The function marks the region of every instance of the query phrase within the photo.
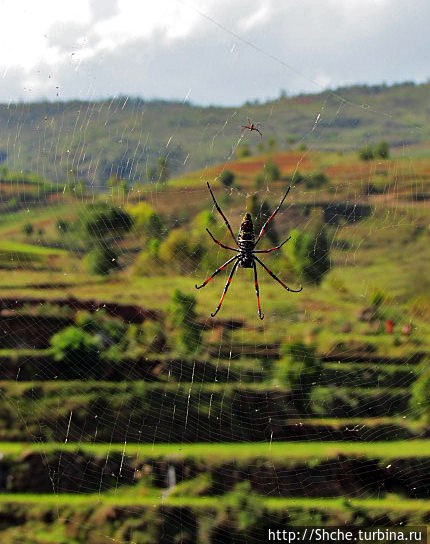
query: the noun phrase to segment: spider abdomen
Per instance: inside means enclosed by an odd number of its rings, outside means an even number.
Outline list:
[[[252,268],[253,266],[253,259],[251,255],[244,254],[243,256],[240,256],[239,261],[239,266],[242,268]]]

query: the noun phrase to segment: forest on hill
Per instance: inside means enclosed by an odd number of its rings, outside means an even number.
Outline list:
[[[160,159],[168,162],[169,173],[174,176],[225,161],[241,152],[256,154],[269,150],[289,150],[307,146],[313,149],[332,150],[353,150],[368,143],[385,139],[393,149],[421,144],[430,138],[430,130],[427,125],[429,84],[418,85],[409,82],[395,85],[353,86],[320,93],[289,97],[283,94],[276,100],[263,103],[255,101],[236,107],[199,106],[184,102],[152,101],[124,96],[102,101],[84,101],[0,104],[0,161],[12,170],[35,173],[55,183],[62,183],[71,178],[80,178],[95,188],[101,188],[113,174],[129,182],[158,180]],[[263,140],[241,132],[241,127],[248,118],[262,123]]]

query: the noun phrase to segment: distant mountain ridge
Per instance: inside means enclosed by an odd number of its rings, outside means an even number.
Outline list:
[[[158,159],[167,157],[170,173],[176,175],[228,160],[232,157],[238,142],[246,142],[255,153],[258,144],[267,146],[271,137],[273,146],[283,150],[303,143],[310,147],[328,150],[348,150],[383,139],[393,146],[417,144],[430,139],[430,84],[415,84],[407,82],[390,86],[385,85],[344,87],[337,90],[291,97],[284,96],[265,103],[249,102],[239,107],[198,106],[187,103],[124,97],[94,102],[83,101],[26,103],[0,105],[0,161],[14,170],[33,172],[60,184],[71,178],[82,178],[95,187],[101,187],[112,174],[133,182],[154,179]],[[241,126],[249,118],[262,123],[263,141],[257,135],[245,132],[241,141]]]

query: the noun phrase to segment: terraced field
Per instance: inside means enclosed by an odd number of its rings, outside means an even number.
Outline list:
[[[244,269],[239,271],[217,319],[208,317],[217,304],[225,277],[198,292],[193,289],[225,255],[216,247],[197,265],[194,253],[179,245],[167,266],[160,252],[147,270],[135,264],[150,257],[145,233],[135,230],[113,237],[120,267],[106,276],[88,273],[84,256],[90,251],[79,229],[83,210],[94,196],[79,199],[60,192],[55,207],[45,194],[30,213],[34,234],[23,232],[29,216],[23,208],[0,215],[0,532],[2,542],[104,542],[222,543],[263,542],[268,528],[284,528],[290,524],[427,524],[430,519],[430,441],[425,408],[414,405],[415,381],[426,374],[430,342],[428,283],[430,266],[428,201],[415,196],[427,190],[430,160],[417,158],[412,169],[406,158],[361,163],[351,155],[311,152],[299,163],[303,176],[322,171],[329,181],[317,190],[298,183],[291,192],[291,200],[276,220],[276,231],[281,237],[297,227],[309,232],[316,225],[329,231],[331,268],[319,285],[306,284],[301,295],[284,294],[268,276],[259,278],[265,321],[257,320],[253,286]],[[102,199],[128,210],[142,200],[159,213],[171,233],[186,228],[190,240],[212,206],[204,181],[227,168],[237,174],[233,188],[225,189],[214,179],[215,190],[235,228],[252,194],[272,208],[279,200],[300,158],[296,151],[234,162],[130,193],[125,200]],[[314,348],[320,371],[304,398],[300,381],[294,386],[283,378],[282,370],[292,365],[287,347],[298,341]],[[181,350],[173,302],[175,288],[196,297],[195,315],[187,312],[184,322],[200,332],[192,351]],[[52,338],[69,329],[87,332],[82,343],[98,347],[94,352],[76,351],[68,359]],[[270,159],[278,164],[281,179],[257,188],[254,177]],[[301,279],[281,256],[272,260],[274,271],[297,286]],[[219,220],[210,227],[223,236]],[[66,221],[69,229],[59,232],[59,221]]]

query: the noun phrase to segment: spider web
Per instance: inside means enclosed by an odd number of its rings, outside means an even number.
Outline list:
[[[41,541],[50,526],[64,542],[261,542],[268,529],[295,524],[381,524],[422,522],[420,500],[428,498],[428,462],[424,444],[413,440],[425,435],[410,402],[412,384],[422,371],[422,353],[428,351],[428,260],[424,245],[428,232],[425,161],[410,159],[408,150],[393,150],[394,160],[359,161],[342,141],[331,148],[331,131],[357,109],[388,119],[388,114],[329,92],[319,103],[293,146],[258,152],[254,134],[241,131],[243,109],[227,112],[222,128],[208,124],[195,149],[206,149],[208,168],[192,175],[193,152],[173,153],[181,131],[180,117],[189,106],[184,99],[168,140],[155,146],[144,126],[146,107],[132,97],[80,104],[72,126],[50,120],[50,104],[40,106],[39,153],[31,162],[31,171],[54,182],[49,188],[23,174],[2,183],[1,305],[2,338],[3,500],[10,535],[14,542]],[[277,205],[289,184],[293,186],[270,232],[282,241],[295,229],[314,235],[315,248],[323,235],[327,239],[331,268],[316,287],[293,267],[288,242],[284,251],[261,256],[267,266],[293,289],[304,281],[303,293],[287,293],[258,267],[263,321],[258,320],[252,270],[238,268],[218,316],[211,319],[231,268],[227,268],[199,292],[194,289],[230,256],[204,234],[206,223],[224,243],[232,243],[204,184],[209,178],[218,202],[237,234],[244,211],[253,207],[262,222]],[[105,238],[84,238],[89,205],[101,202],[130,212],[143,202],[162,216],[165,230],[151,223],[142,230],[126,231],[125,214],[113,230],[103,216],[96,229],[110,232]],[[108,189],[98,178],[107,148],[86,162],[86,145],[94,123],[103,121],[108,133],[124,147],[124,159],[110,164],[105,176],[125,179],[129,190]],[[85,354],[57,360],[49,350],[54,335],[69,327],[92,337]],[[88,273],[86,254],[108,247],[120,265],[106,276]],[[5,151],[19,145],[26,105],[3,107],[2,115],[13,125]],[[170,169],[184,177],[163,182],[159,177],[143,184],[154,157],[168,158]],[[266,146],[274,113],[294,106],[280,98],[266,116],[259,116]],[[255,174],[272,162],[279,166],[281,179],[255,181]],[[231,188],[220,184],[220,174],[231,169],[237,177]],[[125,132],[117,130],[116,119],[126,109],[131,120]],[[254,154],[243,161],[235,158],[246,142]],[[308,186],[315,172],[327,175],[321,186]],[[410,516],[400,517],[402,499],[411,499]],[[322,364],[309,385],[309,360]],[[225,132],[232,135],[227,151],[216,143]],[[61,160],[47,173],[44,154]],[[168,238],[182,232],[181,243],[167,245]],[[292,68],[269,53],[282,71]],[[13,172],[22,167],[18,158],[7,166]],[[265,236],[258,249],[274,247]],[[161,245],[156,252],[147,243],[154,239]],[[130,134],[138,132],[137,142],[130,148]],[[60,221],[65,221],[69,232],[59,233]],[[422,129],[405,126],[412,133]]]

